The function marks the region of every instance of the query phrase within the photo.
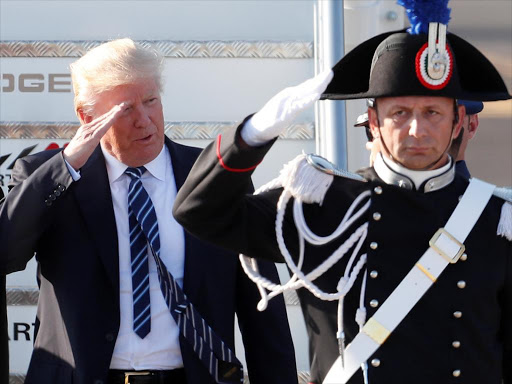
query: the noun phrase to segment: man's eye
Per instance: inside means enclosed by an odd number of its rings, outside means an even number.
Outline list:
[[[393,114],[396,115],[394,116],[401,117],[405,115],[405,111],[401,110],[397,111]]]

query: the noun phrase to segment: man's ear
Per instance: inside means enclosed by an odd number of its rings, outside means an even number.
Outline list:
[[[77,108],[76,113],[80,120],[81,124],[85,124],[90,123],[93,119],[91,115],[86,114],[82,108]]]
[[[465,108],[464,106],[460,105],[457,106],[458,119],[457,123],[454,128],[453,133],[453,138],[457,138],[460,133],[462,127],[464,123],[464,119],[466,115]]]
[[[379,138],[380,136],[378,119],[376,110],[377,109],[369,107],[371,108],[368,108],[368,119],[370,127],[370,130],[374,139]]]
[[[469,122],[467,131],[468,135],[468,138],[471,139],[476,135],[477,127],[478,129],[479,121],[478,114],[474,114],[469,116]]]

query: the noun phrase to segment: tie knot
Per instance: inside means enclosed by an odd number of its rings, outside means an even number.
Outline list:
[[[143,166],[135,168],[133,167],[128,167],[125,171],[126,174],[130,176],[131,179],[140,179],[142,175],[146,170],[147,169]]]

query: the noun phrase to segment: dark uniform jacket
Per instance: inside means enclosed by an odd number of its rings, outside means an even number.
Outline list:
[[[105,384],[120,323],[118,246],[117,233],[109,183],[103,155],[99,146],[81,170],[81,179],[73,182],[60,152],[46,151],[17,161],[12,174],[12,188],[0,208],[0,240],[3,245],[0,251],[0,274],[22,269],[35,252],[39,264],[40,292],[37,316],[39,325],[31,360],[25,383],[50,384]],[[236,256],[185,234],[185,251],[184,291],[208,323],[229,346],[234,348],[234,318],[237,313],[243,339],[251,383],[297,383],[295,357],[283,301],[274,303],[270,314],[259,312],[255,309],[258,299],[257,290],[242,271]],[[181,187],[200,150],[165,140],[170,153],[177,190]],[[181,339],[180,343],[188,384],[204,384],[214,382],[186,340]],[[277,278],[275,266],[266,264],[266,269]]]
[[[369,379],[371,384],[436,383],[495,384],[512,383],[512,249],[510,240],[495,235],[504,201],[493,196],[465,242],[467,257],[448,267],[381,347],[369,360]],[[363,191],[371,191],[371,207],[339,239],[323,246],[306,246],[303,270],[306,274],[328,257],[357,228],[365,222],[369,223],[367,236],[360,253],[366,253],[368,276],[364,299],[368,319],[372,316],[428,248],[428,241],[439,228],[444,226],[469,183],[459,175],[444,188],[426,194],[383,183],[372,168],[363,172],[366,182],[336,176],[321,205],[311,204],[303,206],[306,222],[316,234],[326,236],[337,228],[350,205]],[[191,233],[229,249],[254,257],[283,262],[277,243],[275,231],[276,204],[283,189],[273,190],[254,196],[244,194],[250,179],[251,171],[262,159],[273,143],[257,148],[247,147],[234,130],[225,134],[204,150],[177,197],[174,208],[175,217]],[[338,355],[337,337],[337,302],[322,302],[303,288],[298,291],[310,341],[311,381],[320,384]],[[362,276],[361,272],[345,299],[344,320],[348,344],[358,332],[355,316],[359,303]],[[334,292],[348,260],[348,254],[314,282],[324,291]],[[293,257],[297,255],[297,234],[289,205],[283,223],[284,239]],[[360,369],[349,382],[364,383]],[[376,358],[381,364],[375,367],[370,362]]]

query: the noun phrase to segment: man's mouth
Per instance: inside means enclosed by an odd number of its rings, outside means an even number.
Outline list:
[[[139,139],[136,139],[137,142],[142,142],[142,143],[150,141],[153,136],[153,134],[149,134],[151,135],[148,135]]]
[[[410,147],[409,147],[406,149],[410,152],[419,153],[424,153],[428,151],[429,149],[428,147],[414,146]]]

